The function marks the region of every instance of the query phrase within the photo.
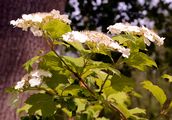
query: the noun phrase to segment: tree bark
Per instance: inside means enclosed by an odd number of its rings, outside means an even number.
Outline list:
[[[14,120],[18,119],[16,112],[13,108],[13,111],[8,105],[8,97],[7,93],[4,92],[5,88],[15,84],[25,73],[22,67],[22,64],[35,55],[36,55],[38,50],[42,48],[46,50],[47,50],[47,47],[44,41],[40,38],[35,38],[32,34],[28,32],[24,32],[23,33],[21,29],[14,28],[9,24],[10,20],[19,18],[23,13],[27,14],[35,12],[48,12],[54,9],[60,10],[63,14],[65,12],[64,11],[66,0],[1,0],[0,5],[0,108],[1,106],[0,115],[0,119],[3,120]]]

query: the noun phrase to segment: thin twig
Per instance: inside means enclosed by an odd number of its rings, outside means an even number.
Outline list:
[[[101,94],[104,86],[109,76],[109,74],[108,74],[103,82],[103,84],[101,86],[99,93]]]
[[[105,101],[106,103],[106,105],[107,103],[110,108],[111,109],[117,111],[119,113],[122,120],[127,120],[126,116],[121,112],[123,111],[121,111],[115,106],[110,102],[109,101]]]

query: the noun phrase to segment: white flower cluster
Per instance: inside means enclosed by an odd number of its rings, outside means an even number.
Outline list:
[[[149,46],[150,45],[150,41],[153,42],[158,45],[158,46],[163,45],[164,41],[165,38],[161,37],[160,37],[155,33],[147,28],[143,26],[141,27],[136,26],[132,26],[129,24],[117,23],[113,25],[111,25],[106,29],[108,29],[110,33],[115,34],[120,34],[121,32],[132,33],[132,34],[144,36],[144,40],[145,44]]]
[[[72,23],[71,22],[71,20],[69,20],[67,15],[60,15],[60,12],[56,10],[52,10],[51,12],[47,13],[46,12],[40,13],[41,12],[30,14],[23,14],[21,19],[13,20],[10,21],[10,24],[16,27],[22,28],[23,30],[27,31],[29,27],[31,31],[35,36],[42,36],[43,34],[43,33],[40,29],[40,24],[43,23],[49,22],[49,21],[53,19],[57,19],[62,21],[68,24]]]
[[[130,54],[130,49],[124,47],[119,45],[118,43],[114,41],[108,36],[102,33],[94,31],[87,31],[83,32],[73,31],[71,32],[69,32],[65,34],[62,36],[64,41],[71,42],[77,41],[81,43],[85,43],[90,42],[94,43],[98,46],[96,47],[99,47],[99,45],[103,45],[113,50],[117,50],[118,52],[122,53],[122,56],[128,58]]]
[[[25,85],[26,84],[27,85],[28,83],[30,87],[32,87],[39,86],[42,82],[43,77],[51,77],[52,75],[49,71],[45,71],[40,69],[39,70],[35,70],[31,72],[30,73],[25,75],[21,80],[22,81],[17,82],[17,83],[14,88],[18,90],[22,89]]]

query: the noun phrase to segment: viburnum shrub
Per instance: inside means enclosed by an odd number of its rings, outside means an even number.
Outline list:
[[[127,23],[117,23],[108,27],[108,33],[106,34],[95,31],[72,31],[70,26],[71,22],[66,15],[61,15],[57,10],[53,10],[49,13],[43,13],[23,14],[22,18],[9,22],[15,27],[21,28],[25,31],[30,30],[33,34],[35,36],[43,37],[50,49],[50,52],[40,54],[32,58],[25,63],[24,67],[27,72],[20,81],[17,82],[15,86],[10,89],[10,91],[17,94],[32,91],[32,94],[27,99],[24,104],[24,106],[18,109],[18,113],[25,113],[20,119],[27,120],[61,120],[65,119],[76,120],[125,120],[129,119],[134,120],[146,120],[146,110],[138,107],[134,108],[131,108],[131,97],[139,97],[138,93],[135,90],[135,80],[130,77],[124,75],[120,71],[128,66],[141,71],[145,71],[151,67],[158,68],[154,60],[146,54],[147,48],[152,42],[159,46],[163,45],[165,39],[160,37],[155,33],[142,25],[141,27],[131,25]],[[161,114],[167,114],[172,106],[172,101],[165,108],[163,104],[167,101],[167,97],[164,91],[159,87],[148,80],[141,82],[140,86],[148,90],[156,99],[159,102],[161,110]],[[66,52],[59,52],[56,48],[61,45]],[[163,77],[171,80],[171,76],[165,74]]]

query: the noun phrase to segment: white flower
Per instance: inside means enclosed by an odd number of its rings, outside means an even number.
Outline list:
[[[99,49],[101,45],[103,45],[107,47],[108,49],[110,48],[112,50],[118,50],[116,51],[121,52],[123,57],[128,57],[130,54],[130,49],[125,48],[121,46],[116,42],[115,42],[108,36],[100,32],[92,31],[83,31],[85,32],[71,31],[73,32],[69,32],[65,34],[62,36],[64,41],[71,42],[77,41],[81,43],[85,43],[90,42],[94,43],[98,49]]]
[[[142,27],[134,26],[129,25],[131,24],[116,23],[115,25],[111,25],[106,29],[108,29],[110,33],[115,34],[120,34],[122,32],[131,33],[135,35],[139,35],[144,37],[144,41],[146,45],[150,46],[150,41],[153,42],[158,45],[158,46],[163,45],[164,41],[165,38],[161,37],[160,37],[155,33],[147,28],[143,26]]]
[[[38,29],[40,28],[32,27],[31,26],[30,30],[33,34],[34,36],[38,36],[38,37],[43,35],[43,32],[40,30]]]
[[[161,37],[160,37],[155,33],[147,28],[143,26],[142,27],[141,29],[144,35],[145,39],[144,41],[145,41],[145,44],[149,45],[147,41],[146,40],[147,39],[152,42],[153,42],[158,45],[158,46],[163,45],[164,41],[165,38]]]
[[[16,19],[16,22],[15,20],[11,20],[10,23],[11,25],[16,26],[18,24]]]
[[[128,58],[130,54],[130,49],[128,48],[121,47],[123,48],[117,50],[122,53],[122,56]]]
[[[108,36],[100,32],[92,31],[87,31],[83,32],[83,33],[88,36],[88,41],[90,41],[97,44],[98,47],[100,44],[106,45],[104,46],[107,46],[111,43],[112,39]]]
[[[107,28],[109,31],[110,32],[113,34],[121,34],[119,33],[124,32],[135,33],[133,34],[137,33],[140,33],[140,28],[136,26],[131,26],[130,24],[116,23],[115,25],[111,25]]]
[[[32,78],[28,81],[31,87],[39,86],[41,84],[42,80],[40,77],[34,77]]]
[[[116,42],[112,42],[108,45],[112,48],[115,49],[120,49],[122,47]]]
[[[30,14],[26,15],[28,14],[23,14],[22,17],[22,19],[26,21],[30,21],[31,20],[32,22],[33,16]]]
[[[29,74],[27,74],[23,76],[21,80],[22,81],[18,81],[14,88],[18,90],[23,88],[25,84],[29,77]]]
[[[130,54],[130,49],[128,48],[124,48],[126,47],[121,46],[116,42],[112,42],[109,44],[109,48],[110,47],[117,50],[118,52],[122,53],[122,56],[128,58]]]
[[[22,18],[16,20],[12,20],[11,19],[10,24],[16,27],[22,28],[23,30],[27,31],[28,28],[30,28],[31,32],[36,36],[42,36],[43,34],[42,30],[40,29],[40,25],[48,22],[54,19],[57,19],[67,24],[70,24],[71,22],[68,18],[68,16],[66,15],[60,15],[60,12],[56,10],[52,10],[52,11],[48,13],[49,12],[45,12],[41,13],[40,12],[29,14],[24,14],[23,13]]]
[[[25,83],[25,80],[20,80],[22,81],[18,81],[14,88],[15,89],[17,90],[22,89]]]
[[[39,69],[40,70],[35,70],[30,73],[31,76],[34,77],[43,77],[41,76],[46,77],[52,77],[52,74],[48,71],[43,70]]]
[[[82,33],[77,31],[71,31],[73,32],[69,32],[63,35],[62,36],[64,41],[71,42],[77,41],[81,43],[85,43],[88,39],[88,37]]]
[[[41,23],[43,20],[43,18],[37,14],[35,14],[32,16],[32,20],[33,22],[37,22]]]
[[[57,10],[53,9],[51,12],[51,13],[53,17],[53,18],[62,20],[63,21],[66,23],[70,24],[71,22],[72,21],[68,19],[68,15],[60,15],[60,12]]]

